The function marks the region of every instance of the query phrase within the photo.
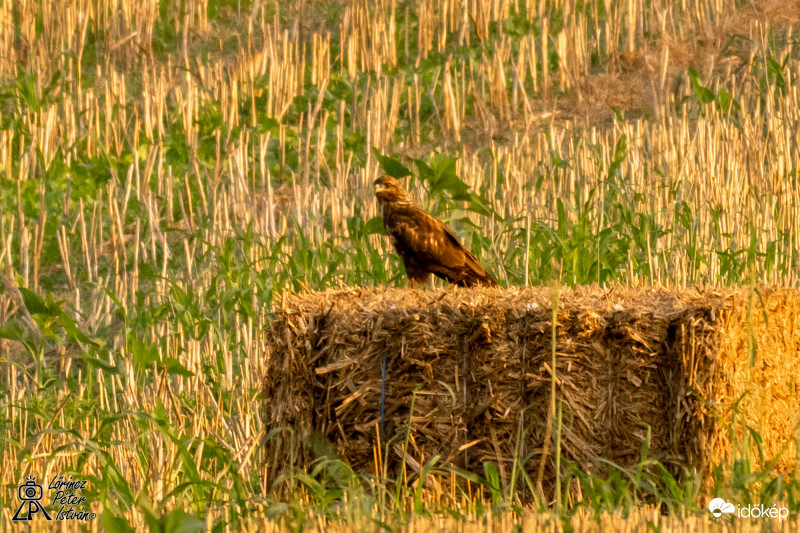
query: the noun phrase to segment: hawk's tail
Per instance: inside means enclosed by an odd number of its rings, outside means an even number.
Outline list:
[[[465,275],[458,284],[462,286],[473,286],[480,285],[492,287],[498,285],[495,279],[488,273],[471,253],[468,253],[468,258]]]
[[[473,286],[480,285],[492,287],[499,285],[494,278],[490,274],[484,270],[482,274],[475,274],[468,277],[464,279],[464,286]]]

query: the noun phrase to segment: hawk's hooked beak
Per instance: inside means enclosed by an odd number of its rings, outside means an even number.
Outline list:
[[[376,183],[375,185],[374,183],[375,192],[378,193],[382,192],[386,190],[386,186],[384,184],[380,183]]]

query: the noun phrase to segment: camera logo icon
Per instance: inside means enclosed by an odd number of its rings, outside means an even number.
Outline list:
[[[40,502],[43,496],[43,487],[35,482],[35,477],[31,476],[26,478],[26,482],[20,485],[18,489],[18,497],[21,503],[11,521],[28,521],[32,520],[34,514],[41,512],[47,520],[52,520],[47,512]],[[27,505],[27,514],[21,517],[20,514]]]
[[[25,502],[42,500],[43,494],[43,490],[41,485],[35,483],[35,478],[29,478],[23,485],[19,486],[18,496],[21,501]]]

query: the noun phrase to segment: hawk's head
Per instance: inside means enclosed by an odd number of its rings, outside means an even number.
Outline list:
[[[402,202],[406,201],[406,197],[405,193],[396,179],[389,176],[382,176],[374,181],[375,194],[378,200],[381,204],[389,202]]]

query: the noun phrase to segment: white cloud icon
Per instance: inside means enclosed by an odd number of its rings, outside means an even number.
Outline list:
[[[735,508],[734,504],[727,502],[721,498],[715,498],[710,501],[708,506],[710,511],[715,518],[719,518],[724,514],[731,514],[735,512]]]

